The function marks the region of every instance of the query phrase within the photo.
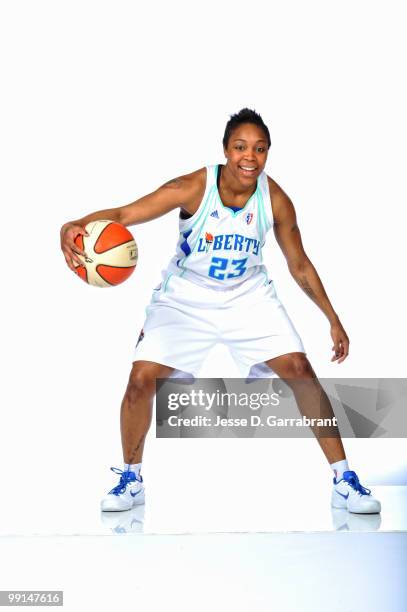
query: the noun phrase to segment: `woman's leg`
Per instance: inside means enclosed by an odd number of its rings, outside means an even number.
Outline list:
[[[310,418],[331,418],[335,416],[329,399],[319,382],[311,365],[304,353],[296,352],[279,356],[265,362],[275,373],[289,385],[293,392],[298,406],[302,414]],[[311,427],[315,434],[321,448],[330,464],[346,459],[346,456],[338,428],[332,425],[333,437],[318,436],[318,427]]]
[[[173,368],[149,361],[134,361],[130,374],[126,391],[121,406],[120,421],[124,463],[129,464],[141,463],[144,446],[145,438],[151,424],[153,400],[155,395],[155,384],[157,378],[166,378],[172,373]]]

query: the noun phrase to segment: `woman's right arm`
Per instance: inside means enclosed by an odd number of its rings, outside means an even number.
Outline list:
[[[202,170],[189,174],[170,180],[153,192],[129,204],[115,208],[102,210],[91,213],[80,219],[65,223],[61,228],[61,248],[68,266],[71,270],[75,271],[74,263],[81,264],[78,254],[85,256],[84,252],[73,241],[78,234],[86,235],[85,226],[92,221],[108,219],[120,223],[125,226],[143,223],[157,218],[181,206],[186,210],[193,213],[193,203],[205,184],[202,180]]]

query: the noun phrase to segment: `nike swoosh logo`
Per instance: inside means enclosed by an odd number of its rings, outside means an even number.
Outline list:
[[[338,491],[336,491],[337,493],[345,499],[348,499],[349,495],[349,491],[346,495],[344,494],[342,494]]]
[[[131,496],[134,497],[140,493],[141,493],[141,489],[139,490],[134,493],[131,491],[130,492]]]

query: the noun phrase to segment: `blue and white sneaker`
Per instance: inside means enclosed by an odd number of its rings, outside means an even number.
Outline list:
[[[116,473],[121,475],[119,484],[110,491],[101,501],[101,511],[121,511],[131,509],[133,506],[145,503],[145,494],[144,490],[143,479],[141,475],[137,477],[134,471],[124,471],[118,468],[111,467],[111,470]]]
[[[338,482],[334,476],[333,482],[334,486],[332,494],[332,500],[331,505],[335,508],[342,508],[354,513],[380,513],[381,509],[381,503],[371,495],[371,491],[360,484],[358,477],[354,471],[345,471],[342,478]]]

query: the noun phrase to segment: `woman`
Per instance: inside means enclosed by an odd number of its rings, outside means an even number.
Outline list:
[[[262,250],[267,232],[272,226],[279,245],[285,255],[290,272],[300,286],[329,319],[335,354],[331,360],[340,363],[348,356],[349,342],[347,335],[327,296],[316,270],[304,251],[293,204],[281,188],[264,170],[270,145],[269,130],[258,113],[246,108],[231,117],[226,126],[223,142],[226,165],[210,165],[167,182],[155,191],[126,206],[99,211],[63,225],[61,229],[61,247],[68,265],[74,271],[84,253],[73,243],[76,234],[85,233],[85,224],[98,219],[110,219],[128,226],[152,220],[176,208],[180,208],[180,232],[176,252],[163,276],[162,282],[154,291],[135,350],[128,384],[121,407],[121,430],[125,469],[112,468],[120,477],[120,482],[102,500],[102,511],[126,510],[144,501],[143,479],[140,473],[144,443],[151,421],[156,379],[197,374],[204,356],[219,341],[227,344],[243,376],[264,377],[276,375],[285,380],[293,390],[300,412],[309,416],[316,407],[334,417],[331,405],[308,360],[301,340],[278,297],[262,260]],[[350,471],[340,436],[337,430],[334,437],[318,437],[318,441],[334,473],[332,497],[332,506],[358,513],[376,513],[381,511],[380,503],[361,485],[355,472]]]

